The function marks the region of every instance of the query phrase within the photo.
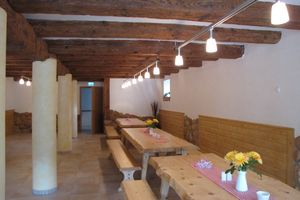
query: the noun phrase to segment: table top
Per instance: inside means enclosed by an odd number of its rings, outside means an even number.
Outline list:
[[[116,121],[119,127],[122,128],[135,128],[146,127],[146,123],[143,121],[137,118],[117,118]]]
[[[128,140],[133,144],[138,151],[142,153],[147,152],[173,152],[177,150],[178,149],[183,149],[194,148],[194,145],[182,139],[172,135],[160,129],[155,129],[155,132],[160,135],[160,139],[153,137],[148,133],[146,128],[122,128],[122,133],[126,138]]]
[[[190,200],[203,199],[207,200],[216,199],[238,199],[214,183],[192,167],[192,164],[202,159],[210,160],[217,167],[225,170],[229,168],[228,163],[222,158],[214,154],[208,154],[200,153],[197,155],[177,156],[159,157],[152,157],[149,162],[156,170],[157,175],[166,179],[171,187],[172,187],[183,200]],[[248,184],[251,184],[259,190],[267,191],[271,193],[271,196],[277,200],[284,199],[294,199],[292,200],[300,199],[300,192],[293,188],[273,178],[263,175],[262,179],[256,174],[248,170],[247,176]]]

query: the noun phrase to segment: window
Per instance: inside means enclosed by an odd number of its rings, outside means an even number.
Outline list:
[[[170,93],[170,79],[167,79],[163,81],[163,100],[166,101],[170,101],[171,94]]]

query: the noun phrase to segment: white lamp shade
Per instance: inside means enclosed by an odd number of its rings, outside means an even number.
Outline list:
[[[25,85],[25,82],[23,78],[22,77],[19,81],[19,84],[23,85],[24,83]]]
[[[133,85],[137,84],[137,79],[135,78],[132,79],[132,83]]]
[[[143,78],[141,74],[138,76],[138,81],[141,82],[143,81]]]
[[[155,75],[159,75],[160,74],[160,70],[158,66],[155,66],[153,70],[153,74]]]
[[[132,84],[131,83],[131,81],[127,81],[127,85],[129,88]]]
[[[289,14],[285,3],[280,1],[277,1],[276,3],[272,5],[271,19],[271,23],[274,25],[278,25],[286,23],[289,21]]]
[[[31,86],[31,81],[28,80],[26,83],[26,86]]]
[[[175,66],[183,66],[183,57],[181,55],[177,55],[175,58]]]
[[[145,80],[146,79],[150,79],[150,74],[147,70],[144,75]]]
[[[126,88],[124,82],[121,86],[122,89],[125,89]]]
[[[206,45],[206,52],[209,53],[213,53],[217,52],[217,44],[215,39],[211,37],[207,40]]]

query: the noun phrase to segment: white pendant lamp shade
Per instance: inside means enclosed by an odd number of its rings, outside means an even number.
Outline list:
[[[19,80],[19,84],[24,85],[25,83],[24,79],[22,78]]]
[[[156,64],[153,70],[153,74],[155,75],[159,75],[160,74],[160,70],[158,66],[157,62],[156,60]]]
[[[141,82],[143,81],[143,78],[141,74],[138,76],[138,81]]]
[[[274,25],[278,25],[286,23],[289,21],[289,15],[286,4],[284,2],[278,1],[272,6],[271,19],[271,23]]]
[[[148,67],[147,70],[144,75],[145,80],[146,79],[150,79],[150,74],[148,70]]]
[[[137,79],[134,77],[132,80],[132,84],[134,85],[137,84]]]
[[[27,80],[29,81],[26,81],[26,86],[31,86],[31,81]]]
[[[210,36],[208,40],[207,38],[206,45],[206,52],[209,53],[213,53],[217,52],[217,43],[215,39],[213,37],[213,33],[212,35],[213,29],[210,29]]]
[[[132,81],[127,81],[127,87],[130,87],[132,85],[131,82]]]
[[[183,66],[183,58],[180,54],[180,49],[178,49],[178,54],[175,58],[175,66]]]

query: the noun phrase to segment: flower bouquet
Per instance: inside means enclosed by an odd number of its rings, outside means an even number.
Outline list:
[[[256,165],[258,164],[262,164],[262,160],[260,155],[257,152],[253,151],[245,153],[236,151],[231,151],[226,154],[225,159],[225,160],[230,162],[230,168],[224,173],[229,173],[229,171],[232,175],[234,171],[237,170],[238,172],[238,176],[237,180],[236,189],[239,191],[244,192],[248,190],[246,175],[247,169],[251,170],[255,172],[261,176],[261,174],[256,171]]]
[[[160,136],[159,134],[155,133],[155,129],[158,127],[159,123],[160,122],[156,119],[150,120],[152,119],[148,119],[147,121],[146,119],[146,124],[148,128],[148,131],[151,136],[159,138]]]

